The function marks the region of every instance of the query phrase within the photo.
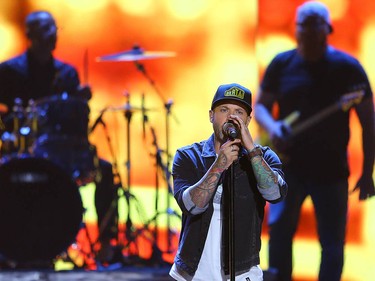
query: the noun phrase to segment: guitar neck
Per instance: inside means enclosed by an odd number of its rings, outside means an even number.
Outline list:
[[[294,137],[309,128],[315,125],[337,111],[341,110],[344,111],[348,111],[352,106],[361,102],[364,96],[365,92],[363,88],[358,90],[348,93],[342,96],[339,100],[315,114],[309,118],[297,124],[293,127],[291,132],[290,137]],[[293,122],[297,120],[299,116],[299,113],[298,111],[289,115],[285,120],[290,119],[290,116],[298,116],[298,117],[293,119]]]
[[[292,133],[291,131],[290,137],[294,137],[298,135],[304,131],[319,123],[330,115],[341,109],[341,107],[339,103],[335,103],[331,105],[320,111],[304,121],[297,123],[292,129]]]

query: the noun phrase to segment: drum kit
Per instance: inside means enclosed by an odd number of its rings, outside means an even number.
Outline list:
[[[101,120],[104,110],[89,129],[89,114],[90,110],[86,99],[65,94],[55,95],[37,100],[30,100],[26,108],[22,106],[23,102],[16,97],[12,111],[0,103],[0,114],[11,120],[12,130],[7,130],[7,122],[0,122],[1,139],[0,176],[0,222],[2,226],[0,233],[0,261],[3,256],[16,264],[39,265],[46,261],[50,262],[67,249],[75,240],[82,225],[84,209],[78,187],[94,182],[99,173],[100,175],[96,147],[89,142],[88,136]],[[136,45],[132,50],[100,57],[96,61],[103,62],[111,61],[118,62],[134,62],[139,70],[144,74],[156,91],[160,94],[151,78],[147,74],[140,60],[163,58],[174,56],[173,52],[147,52]],[[127,106],[109,108],[109,110],[122,110],[128,114],[132,112],[127,102]],[[165,102],[167,126],[172,102]],[[141,110],[144,115],[146,109],[142,104]],[[129,176],[127,186],[130,187]],[[167,141],[169,132],[167,127]],[[168,154],[168,140],[166,151]]]

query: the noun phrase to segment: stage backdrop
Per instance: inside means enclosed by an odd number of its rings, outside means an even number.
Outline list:
[[[171,262],[176,246],[180,222],[178,217],[180,213],[172,196],[168,196],[165,166],[171,167],[175,150],[179,147],[209,137],[212,131],[208,113],[213,95],[219,84],[237,82],[251,89],[255,98],[259,82],[265,68],[276,53],[294,47],[294,10],[303,1],[255,0],[206,0],[202,1],[140,0],[63,0],[1,0],[0,5],[0,61],[5,60],[22,52],[26,47],[23,22],[29,12],[41,9],[50,11],[55,17],[58,25],[58,42],[55,56],[77,67],[83,84],[88,84],[92,87],[93,97],[90,101],[90,127],[102,111],[104,124],[99,124],[89,136],[90,141],[96,146],[98,155],[117,165],[123,189],[135,195],[128,204],[120,191],[120,222],[126,222],[129,208],[136,224],[142,228],[147,223],[171,230],[170,245],[161,237],[159,243],[161,249],[172,248],[172,253],[163,256]],[[335,31],[329,40],[332,44],[356,56],[364,66],[372,83],[375,84],[375,57],[371,54],[375,36],[375,5],[372,0],[326,0],[331,12]],[[373,258],[375,229],[369,222],[375,218],[371,212],[375,211],[374,199],[360,204],[357,199],[358,193],[350,196],[348,235],[344,280],[370,280],[375,274],[375,263]],[[319,247],[314,226],[315,222],[310,201],[305,203],[295,246],[295,276],[302,280],[314,280],[319,266]],[[357,119],[353,116],[349,155],[352,174],[350,181],[351,188],[359,175],[362,159],[360,137],[361,132]],[[147,52],[156,52],[161,57],[135,61],[99,61],[102,56],[133,50],[136,46]],[[95,214],[92,204],[93,187],[89,185],[80,189],[88,210],[86,220],[90,223],[95,223]],[[267,227],[263,231],[262,267],[267,269]],[[254,138],[258,138],[258,127],[253,119],[250,125]],[[125,114],[127,102],[133,109],[131,116]],[[156,165],[157,153],[161,156],[162,165]],[[148,257],[151,250],[145,250],[142,255]],[[145,112],[140,111],[142,104],[147,108]],[[155,224],[154,215],[158,218]]]

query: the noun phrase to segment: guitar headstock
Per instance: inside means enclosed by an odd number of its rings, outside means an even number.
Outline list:
[[[361,88],[357,88],[359,89],[347,93],[342,96],[339,101],[340,106],[343,111],[347,111],[353,106],[360,103],[362,100],[365,94],[365,90],[363,86]]]

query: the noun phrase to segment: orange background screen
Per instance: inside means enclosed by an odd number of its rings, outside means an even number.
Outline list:
[[[90,140],[97,148],[99,156],[111,161],[116,160],[123,182],[128,183],[150,216],[155,212],[153,202],[156,182],[155,149],[160,148],[164,163],[171,163],[175,151],[178,147],[208,138],[212,131],[208,113],[213,95],[219,84],[237,82],[251,89],[255,98],[260,79],[265,68],[276,53],[294,47],[294,10],[303,1],[291,0],[206,0],[202,1],[140,0],[34,0],[1,0],[0,5],[0,61],[6,60],[24,51],[27,45],[24,35],[23,20],[29,12],[40,9],[48,10],[54,15],[58,28],[58,40],[55,56],[77,67],[82,83],[88,83],[92,87],[93,97],[89,103],[91,109],[90,118],[91,125],[103,109],[110,107],[120,108],[126,104],[128,93],[130,105],[140,108],[143,95],[147,113],[147,121],[143,132],[143,115],[139,110],[135,110],[130,121],[129,132],[123,110],[108,110],[102,115],[109,135],[100,124],[89,136]],[[375,57],[372,52],[375,41],[375,2],[371,0],[323,0],[330,9],[335,32],[329,38],[331,44],[357,57],[365,68],[371,83],[375,85]],[[355,193],[349,200],[349,219],[344,274],[344,280],[371,280],[375,276],[374,243],[375,228],[371,222],[375,208],[374,199],[359,203]],[[302,280],[314,280],[318,270],[320,251],[314,226],[315,222],[310,201],[304,205],[295,245],[295,275]],[[146,51],[173,52],[176,56],[138,61],[145,69],[146,75],[139,70],[134,62],[97,62],[98,57],[129,50],[136,44]],[[360,128],[354,114],[351,122],[352,136],[349,149],[349,157],[352,174],[349,180],[352,188],[359,175],[362,162]],[[265,227],[263,234],[262,267],[267,269],[267,232]],[[165,180],[159,174],[159,187],[164,197],[166,189]],[[253,119],[250,126],[256,140],[258,136],[258,127]],[[171,110],[168,115],[165,106],[167,102],[171,103]],[[174,226],[178,232],[179,221],[175,221]],[[172,208],[178,209],[171,198]],[[111,146],[116,159],[112,156]],[[161,209],[166,204],[164,199]],[[169,152],[169,160],[165,152]]]

